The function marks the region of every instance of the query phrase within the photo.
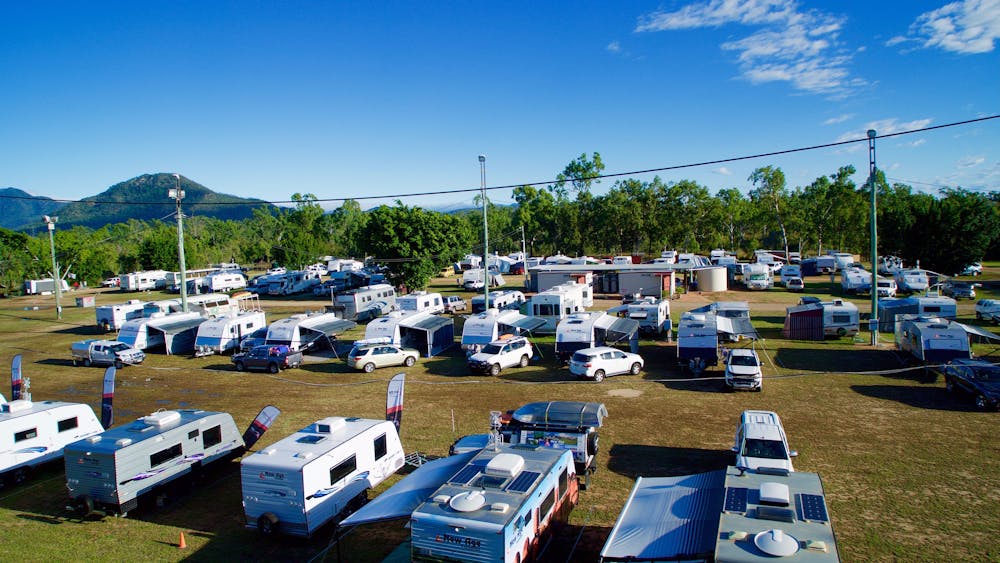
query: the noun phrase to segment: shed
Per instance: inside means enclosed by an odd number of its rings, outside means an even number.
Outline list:
[[[786,338],[794,340],[824,340],[823,315],[823,306],[818,303],[812,303],[787,308],[782,335]]]

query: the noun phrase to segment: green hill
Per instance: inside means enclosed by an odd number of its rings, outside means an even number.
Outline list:
[[[0,227],[13,230],[25,226],[31,226],[42,229],[43,215],[51,215],[58,212],[65,204],[45,197],[33,196],[21,190],[13,188],[2,188],[0,192]]]

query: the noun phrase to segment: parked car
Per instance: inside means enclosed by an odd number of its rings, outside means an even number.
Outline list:
[[[762,390],[762,372],[760,360],[755,350],[748,348],[737,348],[729,351],[726,361],[724,382],[729,389],[743,389],[758,392]]]
[[[414,366],[419,356],[419,352],[414,349],[410,349],[390,344],[367,344],[365,345],[355,345],[347,356],[348,365],[355,369],[360,369],[367,373],[371,373],[377,368],[402,365],[408,367]]]
[[[986,361],[974,359],[956,359],[944,367],[944,376],[946,388],[951,393],[958,391],[968,394],[972,397],[977,408],[981,410],[996,410],[1000,404],[1000,367]]]
[[[1000,300],[987,299],[983,299],[976,302],[975,309],[976,318],[983,320],[990,321],[994,324],[1000,324]]]
[[[277,373],[281,370],[300,366],[304,358],[300,351],[292,351],[287,345],[263,345],[253,347],[248,351],[234,354],[231,359],[237,371],[253,370],[258,371],[267,371],[271,373]]]
[[[570,359],[569,366],[570,373],[582,379],[591,379],[597,382],[603,381],[606,376],[610,376],[628,373],[634,375],[639,374],[644,364],[643,358],[637,354],[622,351],[615,348],[602,346],[582,349],[575,352]]]
[[[444,311],[447,313],[454,313],[458,311],[463,311],[467,309],[467,302],[458,296],[451,295],[451,296],[444,296]]]
[[[983,270],[982,263],[976,262],[965,267],[958,275],[962,275],[969,276],[967,275],[976,276],[981,275]]]
[[[791,458],[798,455],[796,451],[789,449],[787,438],[779,417],[776,413],[770,411],[748,410],[741,413],[732,450],[736,456],[734,464],[737,467],[756,471],[762,468],[771,468],[790,472],[794,471]]]
[[[800,292],[804,291],[804,283],[802,279],[798,277],[793,277],[786,279],[785,284],[786,290],[790,292]]]
[[[941,293],[944,295],[949,296],[956,300],[963,299],[975,299],[976,295],[974,286],[975,284],[965,281],[950,280],[942,285]]]
[[[524,337],[514,337],[503,340],[498,340],[485,345],[480,351],[469,358],[467,363],[470,370],[474,372],[498,376],[503,368],[516,366],[521,367],[527,367],[533,354],[532,344]]]
[[[142,363],[146,356],[144,352],[130,346],[124,342],[109,340],[87,340],[71,343],[71,353],[74,366],[79,362],[88,367],[92,365],[113,365],[119,369],[126,365],[133,365]]]
[[[103,288],[104,286],[109,288],[114,287],[120,287],[120,277],[116,276],[103,280],[101,284]]]

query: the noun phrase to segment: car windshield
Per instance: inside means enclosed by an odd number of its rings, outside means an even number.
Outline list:
[[[745,457],[749,457],[771,459],[787,459],[788,457],[782,442],[777,440],[753,439],[747,438],[744,443],[742,454]]]
[[[494,344],[488,344],[483,347],[482,352],[486,354],[499,354],[501,350],[501,346]]]
[[[363,353],[364,349],[360,348],[361,347],[354,346],[349,353],[349,356],[354,356],[363,355]]]
[[[731,357],[730,365],[741,366],[750,366],[755,367],[759,364],[756,358],[752,356],[735,355]]]
[[[129,348],[127,344],[122,343],[118,343],[113,345],[109,347],[109,350],[113,352],[118,352],[126,350]]]
[[[1000,367],[996,366],[990,366],[975,368],[973,372],[975,379],[979,381],[996,382],[1000,382]]]

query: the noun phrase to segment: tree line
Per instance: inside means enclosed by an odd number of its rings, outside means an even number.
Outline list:
[[[796,250],[804,254],[821,254],[831,249],[869,255],[871,184],[876,188],[879,255],[896,255],[908,263],[950,275],[973,261],[998,256],[1000,191],[983,195],[958,188],[942,190],[936,195],[919,192],[902,183],[889,184],[880,170],[872,182],[855,185],[853,166],[845,166],[804,186],[788,188],[782,169],[766,165],[753,171],[745,185],[721,189],[715,193],[693,181],[664,182],[658,176],[647,182],[631,178],[617,180],[603,195],[593,193],[605,166],[598,152],[573,159],[549,186],[521,186],[513,190],[513,206],[487,199],[491,251],[512,252],[520,249],[522,228],[527,249],[531,255],[592,255],[639,254],[654,258],[665,248],[700,253],[719,247],[747,257],[757,248]],[[196,214],[185,219],[185,262],[190,269],[233,260],[243,264],[268,265],[274,262],[294,269],[315,262],[318,256],[368,257],[387,265],[396,282],[412,289],[424,287],[431,277],[468,253],[482,253],[482,218],[480,210],[444,214],[397,202],[364,211],[354,199],[327,214],[313,195],[295,193],[293,208],[256,208],[249,220],[222,220]],[[93,284],[113,275],[144,269],[178,270],[177,226],[168,220],[132,220],[99,228],[77,227],[55,231],[55,246],[61,269],[74,275],[77,281]],[[34,237],[0,228],[0,291],[18,293],[24,280],[48,276],[51,269],[48,234]]]

